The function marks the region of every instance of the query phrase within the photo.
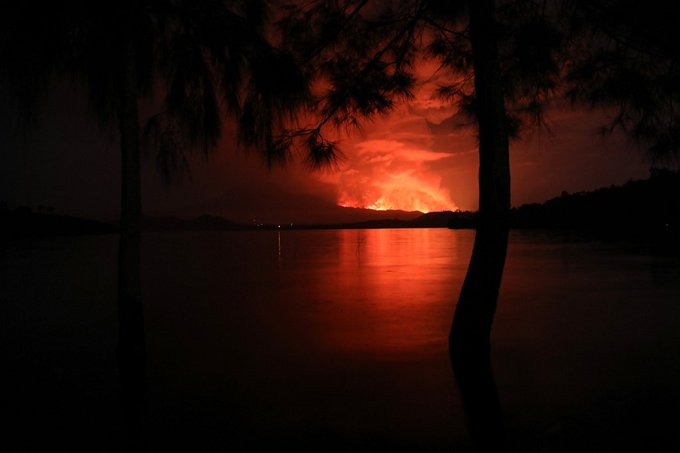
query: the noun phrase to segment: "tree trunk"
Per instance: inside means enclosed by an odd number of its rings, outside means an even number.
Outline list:
[[[143,309],[141,291],[140,260],[141,183],[137,83],[136,79],[134,43],[130,42],[124,56],[119,81],[118,121],[121,151],[121,203],[120,234],[118,256],[118,302],[119,334],[117,356],[120,377],[122,404],[126,419],[134,427],[143,400],[145,375],[145,347]]]
[[[478,121],[480,162],[479,173],[479,209],[477,230],[471,259],[456,308],[449,338],[449,352],[466,413],[470,435],[481,450],[490,450],[500,447],[504,442],[504,436],[501,409],[490,360],[490,342],[491,328],[496,308],[507,248],[508,236],[508,216],[510,205],[510,184],[509,151],[503,93],[501,85],[495,21],[494,0],[469,1],[470,25],[475,81],[475,104]]]

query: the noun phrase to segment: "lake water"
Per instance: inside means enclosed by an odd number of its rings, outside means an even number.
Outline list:
[[[145,234],[142,243],[142,272],[147,344],[146,392],[139,419],[141,441],[148,450],[224,450],[234,446],[328,450],[470,451],[465,419],[447,353],[448,329],[471,252],[474,232],[442,229],[403,229],[399,230],[352,230],[172,233]],[[510,443],[519,451],[599,451],[624,444],[645,451],[665,451],[680,445],[676,432],[680,394],[680,259],[649,254],[643,247],[588,241],[569,241],[550,232],[512,232],[493,336],[493,362]],[[63,445],[72,450],[124,450],[130,437],[121,410],[116,359],[116,236],[95,236],[0,243],[0,315],[5,384],[0,404],[8,417],[2,442],[19,450]]]

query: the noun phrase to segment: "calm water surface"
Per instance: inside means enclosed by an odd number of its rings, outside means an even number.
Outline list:
[[[456,300],[470,256],[474,232],[442,229],[177,233],[144,235],[142,271],[147,343],[146,395],[140,419],[143,442],[149,450],[178,449],[223,450],[236,444],[306,448],[440,450],[469,450],[463,413],[448,360],[446,340]],[[601,448],[611,444],[633,444],[648,451],[678,443],[674,433],[679,417],[661,413],[680,404],[680,261],[651,255],[638,248],[592,242],[568,242],[547,232],[517,232],[512,235],[493,336],[493,360],[511,442],[525,451]],[[74,449],[119,450],[126,447],[127,429],[120,411],[118,377],[114,354],[116,342],[116,236],[36,240],[0,245],[0,311],[2,349],[8,381],[1,403],[11,420],[6,426],[7,442],[27,447],[67,445]]]

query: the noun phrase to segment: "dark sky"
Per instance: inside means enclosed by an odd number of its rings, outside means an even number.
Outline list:
[[[217,151],[207,160],[201,156],[191,157],[191,177],[169,187],[163,184],[155,169],[153,155],[144,158],[143,189],[143,209],[146,214],[190,216],[208,212],[239,221],[292,222],[330,222],[359,220],[360,214],[337,206],[430,211],[449,209],[474,210],[477,202],[477,163],[476,142],[472,131],[454,129],[451,108],[431,98],[431,86],[420,87],[414,102],[399,107],[392,115],[365,123],[363,131],[341,138],[345,158],[336,172],[312,172],[299,162],[270,170],[254,154],[248,155],[236,150],[232,136],[226,137]],[[57,90],[37,113],[37,121],[24,138],[17,136],[10,113],[2,111],[0,173],[0,196],[10,207],[47,205],[54,206],[56,212],[112,220],[118,216],[119,174],[118,152],[114,131],[102,129],[90,116],[83,96],[63,87]],[[511,146],[513,205],[544,201],[561,193],[593,189],[647,176],[650,164],[641,153],[618,136],[603,139],[596,133],[607,117],[601,112],[581,112],[555,109],[550,116],[551,132],[543,131]]]

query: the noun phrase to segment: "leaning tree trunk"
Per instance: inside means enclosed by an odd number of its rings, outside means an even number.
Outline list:
[[[508,216],[510,205],[510,182],[509,153],[503,93],[501,85],[495,21],[494,0],[474,0],[469,2],[470,26],[475,82],[475,101],[479,132],[479,208],[477,229],[471,259],[456,308],[449,339],[449,351],[467,417],[470,434],[474,442],[483,450],[491,450],[503,444],[504,436],[500,405],[490,361],[490,336],[506,254],[508,238]]]
[[[140,260],[141,183],[137,85],[136,78],[134,44],[130,41],[124,57],[119,80],[119,90],[118,119],[121,153],[121,204],[120,233],[118,257],[118,302],[119,334],[117,356],[121,388],[121,395],[124,414],[134,433],[141,404],[144,396],[145,366],[145,348],[143,310],[141,293]]]

